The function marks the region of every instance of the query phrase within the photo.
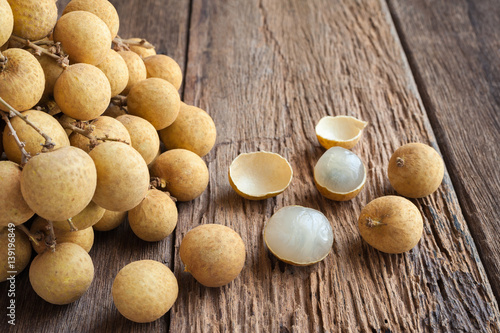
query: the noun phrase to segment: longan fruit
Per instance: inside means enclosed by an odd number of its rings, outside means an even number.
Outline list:
[[[125,88],[121,93],[121,95],[127,95],[132,87],[137,83],[142,81],[147,78],[147,73],[145,65],[141,57],[135,53],[131,51],[118,51],[117,53],[124,59],[127,65],[129,76],[128,82]]]
[[[10,161],[0,161],[0,223],[0,228],[6,226],[10,223],[17,225],[24,223],[32,217],[34,213],[23,198],[21,191],[21,186],[20,184],[22,171],[19,165]]]
[[[127,107],[130,114],[138,116],[147,120],[158,130],[160,130],[172,124],[177,117],[180,107],[180,98],[179,94],[173,85],[167,81],[159,78],[150,78],[140,82],[133,86],[128,95],[127,100]]]
[[[113,49],[109,49],[107,54],[104,59],[97,67],[105,74],[108,79],[110,83],[111,89],[111,95],[112,97],[117,95],[124,90],[127,85],[129,80],[129,76],[127,64],[123,58],[115,51]]]
[[[46,134],[50,137],[57,148],[67,146],[69,146],[70,142],[64,129],[55,118],[44,112],[36,110],[28,110],[21,113],[26,117]],[[42,136],[20,118],[19,117],[15,117],[10,121],[20,140],[25,143],[25,150],[32,156],[34,156],[42,151],[45,140]],[[9,130],[3,132],[4,149],[8,159],[16,163],[21,164],[22,156],[21,152]]]
[[[78,230],[82,230],[91,227],[95,224],[101,219],[104,214],[106,210],[95,203],[92,200],[83,210],[76,215],[71,218],[71,222]],[[54,228],[63,231],[70,231],[71,229],[70,225],[67,219],[62,221],[53,221]]]
[[[102,138],[107,137],[113,139],[118,139],[123,141],[129,144],[131,143],[131,137],[127,129],[121,122],[114,118],[106,116],[99,116],[94,120],[89,123],[94,129],[92,135]],[[88,153],[91,149],[90,144],[90,139],[78,133],[72,133],[69,138],[71,145],[80,148]]]
[[[24,111],[29,109],[38,103],[42,96],[45,86],[44,72],[40,64],[32,54],[23,49],[11,48],[2,52],[3,56],[8,59],[5,68],[0,71],[0,97],[11,106],[18,111]],[[0,110],[7,111],[7,109],[4,105],[0,104]]]
[[[12,273],[7,273],[10,271],[16,271],[15,275],[17,275],[25,269],[30,262],[32,250],[30,242],[28,238],[24,233],[19,231],[16,228],[12,233],[7,227],[0,227],[0,282],[6,281],[10,277]],[[15,257],[15,261],[10,260],[14,266],[12,268],[9,263],[9,252],[9,243],[14,243],[15,249],[13,256]]]
[[[107,210],[105,210],[105,212],[101,219],[95,224],[93,225],[93,229],[99,231],[108,231],[116,228],[122,223],[125,221],[127,215],[127,211],[122,212],[118,212]]]
[[[21,176],[21,192],[29,207],[38,215],[48,220],[55,221],[65,220],[76,215],[84,209],[90,202],[96,189],[97,177],[96,167],[89,155],[79,148],[67,146],[34,156],[24,166]]]
[[[38,40],[50,34],[56,23],[57,17],[57,8],[55,0],[7,0],[9,3],[13,13],[14,19],[14,25],[13,34],[17,36],[31,40]]]
[[[139,55],[143,59],[150,56],[155,55],[156,55],[156,51],[155,48],[146,48],[141,46],[135,45],[129,45],[129,50]],[[129,38],[130,41],[135,42],[139,42],[143,39],[139,38]]]
[[[140,323],[145,323],[154,321],[163,316],[172,306],[177,299],[178,291],[178,284],[175,276],[168,267],[158,261],[148,260],[139,260],[131,263],[122,268],[116,276],[112,286],[112,295],[114,304],[120,313],[129,320]]]
[[[62,14],[63,15],[73,11],[85,11],[90,12],[94,14],[100,18],[108,27],[110,31],[112,39],[116,36],[119,29],[119,17],[117,12],[115,8],[109,1],[103,0],[71,0],[67,5],[64,10]]]
[[[87,11],[73,11],[64,15],[58,20],[53,33],[53,37],[54,41],[59,42],[63,45],[65,52],[69,55],[69,59],[73,62],[80,63],[85,63],[93,65],[97,65],[103,61],[110,47],[112,39],[110,31],[107,25],[97,16]]]
[[[50,303],[59,305],[68,304],[77,300],[88,290],[93,279],[94,273],[94,266],[92,260],[86,251],[81,246],[68,242],[64,243],[56,244],[55,251],[46,251],[36,256],[31,264],[29,271],[29,280],[34,290],[41,298]]]
[[[161,55],[155,55],[144,58],[144,62],[146,67],[147,73],[148,78],[152,77],[161,78],[169,82],[178,90],[180,89],[182,82],[182,71],[178,63],[173,59],[165,55],[159,54]]]
[[[9,4],[6,0],[0,0],[0,16],[2,19],[0,23],[0,46],[4,45],[9,39],[12,33],[14,25],[14,21],[13,14],[11,8]]]
[[[132,147],[136,149],[142,156],[147,164],[151,163],[157,155],[160,148],[160,142],[158,134],[154,126],[145,119],[135,116],[126,114],[117,117],[116,120],[120,121],[127,129],[130,135]]]

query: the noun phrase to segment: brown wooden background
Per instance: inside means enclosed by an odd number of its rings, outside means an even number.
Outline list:
[[[500,127],[500,6],[496,0],[357,0],[250,0],[242,1],[176,0],[113,0],[121,18],[121,37],[144,37],[157,46],[157,51],[173,57],[182,67],[186,79],[180,93],[185,102],[202,107],[214,118],[218,132],[217,144],[205,159],[210,171],[210,185],[203,195],[192,202],[179,204],[179,222],[173,236],[159,243],[146,243],[135,237],[126,223],[116,231],[98,233],[91,253],[96,269],[94,283],[81,300],[66,306],[51,305],[38,298],[29,285],[27,270],[18,276],[17,327],[8,327],[5,315],[0,321],[0,331],[37,332],[369,332],[499,332],[500,262],[499,205],[500,187],[499,157]],[[447,170],[443,184],[437,192],[424,199],[413,200],[424,216],[424,236],[417,247],[404,255],[390,255],[377,252],[361,240],[357,230],[357,218],[363,206],[375,197],[394,193],[385,174],[389,157],[398,146],[415,141],[431,144],[442,153]],[[370,122],[360,143],[353,150],[363,159],[369,171],[366,187],[356,199],[341,203],[322,198],[315,189],[312,175],[314,164],[324,151],[315,139],[314,126],[322,116],[343,114],[355,116]],[[335,239],[332,253],[322,262],[309,267],[295,267],[278,262],[266,249],[261,235],[264,223],[278,208],[294,203],[322,210],[332,223]],[[171,312],[151,324],[135,324],[123,318],[114,307],[110,293],[113,278],[123,265],[138,259],[156,259],[170,265],[178,279],[181,292]],[[203,287],[184,271],[177,250],[185,233],[201,223],[220,223],[234,228],[246,242],[247,260],[241,275],[228,286],[212,289]],[[239,153],[259,150],[275,151],[289,159],[295,173],[291,186],[279,197],[258,202],[245,201],[231,190],[227,178],[227,167]],[[7,283],[1,283],[0,290],[2,309],[6,303]],[[58,2],[61,12],[67,0]]]

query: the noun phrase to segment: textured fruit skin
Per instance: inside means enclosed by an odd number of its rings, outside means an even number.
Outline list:
[[[45,79],[43,70],[40,64],[34,56],[25,50],[15,48],[11,48],[1,52],[8,60],[7,64],[3,71],[0,71],[0,97],[4,99],[11,106],[18,111],[24,111],[29,109],[36,105],[41,98],[45,87]],[[7,111],[7,109],[4,105],[0,105],[0,110]]]
[[[146,67],[147,73],[148,78],[152,77],[161,78],[169,82],[178,90],[180,89],[182,82],[182,71],[178,63],[173,59],[165,55],[159,54],[161,55],[155,55],[144,58],[144,62]]]
[[[112,38],[108,27],[98,16],[86,11],[72,11],[63,16],[58,20],[53,33],[53,37],[54,41],[59,42],[63,45],[65,52],[69,55],[69,59],[73,62],[80,63],[85,63],[93,65],[97,65],[103,61],[111,46]]]
[[[7,280],[7,278],[12,274],[6,272],[11,271],[16,271],[15,275],[17,275],[23,271],[27,266],[30,262],[32,250],[30,242],[28,238],[24,233],[14,229],[15,247],[15,270],[9,267],[8,253],[9,239],[10,238],[8,229],[6,228],[0,227],[0,283]]]
[[[114,229],[124,222],[127,215],[127,212],[117,212],[113,211],[105,210],[105,212],[101,219],[95,224],[93,225],[93,229],[99,231],[108,231]]]
[[[358,228],[363,239],[369,244],[378,250],[387,253],[402,253],[411,250],[419,241],[422,235],[423,229],[423,221],[421,213],[415,205],[407,199],[397,196],[385,196],[375,199],[365,206],[361,212],[358,222]],[[370,221],[375,221],[375,225],[370,226]]]
[[[94,14],[100,18],[108,27],[110,31],[112,39],[116,36],[119,29],[119,17],[117,12],[115,8],[109,1],[103,0],[71,0],[66,6],[62,14],[63,15],[73,11],[85,11],[90,12]]]
[[[160,148],[160,140],[156,129],[145,119],[135,116],[126,114],[126,115],[119,116],[115,119],[119,121],[126,127],[130,135],[132,147],[138,151],[144,159],[147,165],[151,163],[157,155]]]
[[[135,53],[131,51],[118,51],[117,53],[124,59],[127,65],[129,75],[129,79],[127,84],[125,88],[121,93],[121,95],[127,95],[132,87],[139,82],[144,81],[147,77],[147,73],[145,65],[141,57]]]
[[[391,184],[398,193],[406,197],[413,198],[420,198],[431,194],[437,190],[441,183],[444,176],[444,162],[436,150],[429,146],[421,143],[409,143],[397,149],[392,156],[389,162],[388,173],[388,177]]]
[[[67,146],[34,156],[28,162],[24,167],[21,176],[21,189],[23,196],[31,209],[40,216],[48,220],[55,221],[65,220],[78,214],[90,203],[96,187],[97,177],[95,165],[87,153],[75,147]]]
[[[140,57],[144,59],[145,58],[154,55],[156,55],[156,52],[154,48],[146,48],[139,46],[133,45],[129,45],[129,49],[133,52],[140,56]],[[137,42],[139,42],[143,39],[139,38],[129,38],[130,41]]]
[[[101,63],[97,66],[107,77],[111,87],[111,96],[115,96],[124,90],[128,83],[129,77],[128,69],[127,64],[123,58],[115,51],[113,49],[109,49],[107,54]]]
[[[109,138],[122,140],[125,142],[130,144],[131,140],[129,133],[127,129],[122,123],[115,119],[111,117],[105,116],[98,116],[94,121],[90,122],[94,129],[92,133],[94,136],[103,138],[107,136]],[[90,139],[78,133],[72,133],[69,138],[71,145],[79,148],[87,152],[90,152]]]
[[[108,106],[111,96],[111,90],[109,82],[104,73],[96,67],[88,64],[79,63],[67,67],[57,80],[54,89],[54,97],[57,104],[61,109],[63,113],[75,119],[82,120],[89,120],[94,119],[102,114]]]
[[[56,148],[67,146],[69,146],[69,140],[64,129],[55,118],[44,112],[35,110],[29,110],[21,113],[25,116],[51,138]],[[42,151],[45,140],[40,134],[18,117],[11,118],[11,122],[20,140],[25,143],[25,150],[32,156],[34,156]],[[22,159],[22,155],[13,137],[9,131],[4,131],[3,136],[4,147],[7,157],[14,162],[20,164]]]
[[[13,34],[30,40],[38,40],[50,34],[51,31],[56,23],[57,17],[57,8],[55,0],[7,0],[9,3],[13,13],[14,19],[14,25]]]
[[[129,320],[140,323],[145,323],[154,321],[163,316],[172,306],[177,299],[178,291],[178,286],[176,278],[169,268],[157,261],[149,260],[139,260],[131,263],[122,268],[117,275],[113,283],[112,292],[113,302],[120,313]]]
[[[105,212],[105,209],[99,206],[92,201],[83,209],[83,210],[76,215],[71,218],[73,224],[78,230],[82,230],[90,227],[97,223],[101,219]],[[71,229],[69,224],[67,220],[61,221],[53,221],[54,228],[63,231],[70,231]]]
[[[29,272],[29,278],[31,285],[36,293],[47,302],[60,305],[73,302],[80,298],[89,288],[94,276],[94,268],[92,260],[86,251],[78,245],[73,243],[61,243],[56,245],[55,251],[46,251],[36,256],[31,264]]]
[[[24,223],[34,215],[34,213],[28,205],[22,196],[20,183],[21,179],[21,168],[16,163],[9,161],[0,161],[0,204],[1,202],[0,211],[0,229],[6,226],[10,223],[17,225]]]
[[[0,24],[0,46],[4,45],[8,40],[13,31],[14,21],[13,14],[9,4],[6,0],[0,0],[0,16],[2,20]]]
[[[197,281],[207,287],[219,287],[228,284],[239,275],[244,265],[246,253],[244,244],[239,234],[230,228],[219,224],[205,224],[192,229],[186,234],[181,243],[180,250],[180,257],[185,266],[186,271],[190,272]]]

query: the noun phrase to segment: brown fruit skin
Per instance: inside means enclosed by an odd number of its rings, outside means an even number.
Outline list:
[[[119,29],[119,17],[117,12],[115,8],[109,1],[104,0],[71,0],[66,6],[62,14],[63,15],[73,11],[85,11],[90,12],[94,14],[100,18],[108,27],[110,31],[112,39],[116,36]]]
[[[45,79],[43,70],[40,64],[34,56],[25,50],[15,48],[11,48],[2,52],[4,57],[8,59],[7,64],[3,71],[0,71],[0,97],[4,99],[11,106],[18,111],[24,111],[29,109],[38,103],[42,96],[45,88]],[[0,110],[7,111],[7,109],[4,105],[0,104]]]
[[[195,153],[201,157],[205,156],[211,150],[215,143],[216,139],[216,128],[213,119],[203,110],[194,106],[190,106],[182,102],[181,103],[180,111],[175,121],[169,126],[159,132],[160,137],[167,150],[172,149],[180,148],[189,150]]]
[[[185,266],[186,271],[190,272],[197,281],[207,287],[219,287],[227,284],[234,280],[240,273],[244,265],[246,253],[244,244],[239,234],[230,228],[219,224],[205,224],[192,229],[186,234],[181,243],[180,248],[180,257]]]
[[[57,8],[55,0],[7,0],[9,3],[13,13],[14,19],[14,25],[13,34],[30,40],[38,40],[50,34],[56,23],[57,17]]]
[[[146,119],[131,115],[124,115],[116,117],[116,120],[120,121],[126,128],[130,135],[132,147],[138,151],[144,159],[147,164],[151,163],[157,155],[158,151],[160,148],[160,142],[158,134],[155,128]]]
[[[406,197],[413,198],[420,198],[431,194],[437,190],[441,183],[444,176],[444,162],[436,150],[429,146],[421,143],[409,143],[397,149],[392,156],[389,162],[388,173],[388,177],[391,184],[398,193]]]
[[[14,22],[13,14],[9,4],[6,0],[0,0],[0,17],[2,18],[2,22],[0,24],[0,46],[4,45],[7,42],[11,35],[13,30]]]
[[[87,252],[79,245],[72,243],[61,243],[56,245],[55,251],[46,251],[36,256],[31,264],[29,272],[29,280],[35,292],[42,298],[49,303],[61,305],[73,302],[80,298],[89,288],[94,276],[94,267],[91,259]]]
[[[410,250],[417,245],[422,235],[423,229],[423,221],[421,213],[415,205],[410,201],[402,197],[396,196],[385,196],[375,199],[365,206],[361,212],[358,222],[358,227],[361,235],[364,240],[373,247],[380,251],[393,254],[402,253]]]
[[[17,225],[24,223],[31,218],[34,214],[24,199],[21,192],[21,186],[20,184],[22,172],[20,166],[13,162],[9,161],[0,161],[0,204],[1,202],[0,211],[0,228],[6,226],[10,223]]]
[[[121,93],[121,95],[127,95],[132,87],[139,82],[144,81],[147,77],[147,73],[145,65],[141,57],[135,53],[131,51],[118,51],[117,53],[124,59],[127,65],[129,75],[129,79],[126,87]]]
[[[129,49],[133,52],[140,56],[143,59],[150,56],[155,55],[156,55],[156,52],[154,48],[147,48],[139,46],[133,45],[129,45]],[[130,41],[137,42],[139,42],[143,39],[139,38],[129,38]]]
[[[127,85],[129,80],[129,76],[127,64],[123,58],[115,51],[113,49],[109,49],[107,54],[102,62],[97,66],[107,77],[111,87],[111,95],[112,97],[117,95],[124,90]]]
[[[58,20],[53,33],[53,37],[54,41],[59,42],[63,45],[65,52],[69,55],[69,59],[75,63],[85,63],[93,65],[97,65],[103,61],[111,45],[112,40],[110,31],[108,27],[98,16],[86,11],[73,11],[64,15]]]
[[[151,166],[151,172],[153,177],[158,177],[166,181],[168,192],[179,201],[189,201],[194,199],[201,195],[208,185],[209,177],[208,169],[204,161],[197,155],[190,151],[182,149],[174,149],[163,153],[158,157],[154,161]]]
[[[12,274],[7,271],[16,271],[15,276],[20,273],[26,268],[30,261],[32,251],[30,242],[28,238],[24,233],[14,229],[14,237],[11,237],[12,235],[7,228],[0,227],[0,282],[6,281]],[[9,243],[9,238],[14,238],[15,250],[15,267],[13,270],[9,265],[8,257],[9,257],[8,249]]]
[[[172,124],[177,117],[180,109],[180,98],[179,94],[173,85],[167,81],[159,78],[150,78],[140,82],[133,86],[128,95],[127,100],[127,107],[130,114],[138,116],[147,120],[158,130],[160,130]]]
[[[78,230],[82,230],[91,227],[95,224],[101,219],[104,214],[106,210],[95,203],[92,200],[83,210],[76,215],[71,218],[72,223]],[[69,224],[67,220],[61,221],[53,221],[54,228],[63,231],[70,231],[71,229]]]
[[[176,278],[169,268],[157,261],[149,260],[139,260],[131,263],[122,268],[118,273],[113,283],[112,292],[113,302],[120,313],[129,320],[140,323],[145,323],[154,321],[160,318],[170,309],[177,299],[178,291],[178,284]]]
[[[35,110],[29,110],[21,113],[25,116],[51,138],[53,143],[55,143],[55,148],[69,146],[69,140],[64,129],[55,118],[44,112]],[[40,134],[18,117],[11,118],[11,122],[20,140],[25,143],[25,150],[32,156],[34,156],[42,151],[45,140]],[[3,134],[4,149],[8,159],[16,163],[20,164],[22,159],[22,155],[15,141],[14,137],[10,135],[10,131],[5,131]]]
[[[144,58],[144,62],[146,67],[147,73],[148,78],[152,77],[161,78],[169,82],[178,90],[180,89],[182,82],[182,71],[178,63],[173,59],[165,55],[155,55]]]
[[[117,139],[121,140],[129,144],[131,143],[131,138],[127,129],[121,122],[111,117],[105,116],[98,116],[95,120],[90,122],[94,129],[92,133],[94,136],[103,138],[107,136],[108,138]],[[71,145],[79,148],[89,153],[90,151],[90,139],[78,133],[72,133],[69,138]]]
[[[57,80],[54,89],[54,97],[57,104],[64,114],[79,120],[89,120],[94,119],[102,114],[108,106],[111,96],[111,90],[109,82],[104,73],[96,67],[88,64],[79,63],[67,67]]]
[[[116,228],[125,221],[127,215],[126,211],[122,212],[118,212],[107,210],[105,210],[105,212],[101,219],[95,224],[93,225],[93,229],[97,231],[107,231],[112,230]]]
[[[80,149],[68,146],[37,155],[31,158],[24,167],[21,176],[21,189],[23,196],[31,209],[38,215],[48,220],[55,221],[65,220],[74,216],[80,212],[90,203],[96,187],[97,177],[95,165],[89,155]]]

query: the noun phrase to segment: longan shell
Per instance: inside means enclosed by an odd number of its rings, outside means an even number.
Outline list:
[[[230,228],[219,224],[205,224],[192,229],[186,234],[181,243],[180,248],[180,257],[185,266],[186,271],[190,272],[197,281],[207,287],[219,287],[227,284],[234,280],[240,273],[244,265],[246,253],[244,244],[239,234]]]
[[[70,142],[64,129],[57,120],[45,112],[34,110],[29,110],[21,113],[26,117],[46,134],[51,138],[56,148],[67,146],[69,146]],[[18,117],[11,118],[11,123],[20,140],[25,143],[25,150],[32,156],[34,156],[42,151],[45,140],[40,134]],[[10,131],[4,131],[3,138],[5,153],[10,160],[16,163],[20,164],[22,159],[22,155],[20,150],[16,143],[14,138],[10,133]]]
[[[107,54],[102,62],[97,66],[107,77],[111,87],[111,96],[115,96],[124,90],[128,83],[129,79],[129,74],[127,64],[123,58],[117,52],[112,49],[109,49]]]
[[[114,118],[106,116],[100,116],[90,123],[94,129],[92,133],[95,137],[102,138],[108,137],[108,138],[121,140],[129,144],[131,143],[131,138],[127,129],[122,123]],[[71,145],[79,148],[87,152],[90,152],[90,139],[78,133],[75,132],[70,135],[69,140]]]
[[[129,79],[127,84],[125,88],[121,93],[121,95],[127,95],[132,87],[139,82],[144,81],[147,77],[147,73],[145,65],[141,57],[135,53],[131,51],[118,51],[117,53],[124,59],[127,65],[129,75]]]
[[[140,56],[140,57],[144,59],[145,58],[154,55],[156,55],[156,51],[155,48],[146,48],[141,46],[133,45],[129,45],[129,49],[133,52]],[[139,42],[143,39],[141,38],[129,38],[130,41],[135,42]]]
[[[78,230],[82,230],[91,227],[99,221],[103,216],[106,210],[95,203],[92,200],[83,210],[76,215],[71,218],[71,221]],[[54,228],[63,231],[70,231],[71,229],[67,219],[62,221],[53,221]]]
[[[99,231],[108,231],[116,228],[122,223],[125,221],[127,215],[127,211],[122,212],[118,212],[107,210],[105,210],[105,212],[101,219],[95,224],[93,225],[93,229]]]
[[[77,300],[88,290],[93,279],[94,273],[94,268],[92,260],[86,251],[79,245],[72,243],[61,243],[56,245],[55,251],[46,251],[36,256],[31,264],[29,272],[29,280],[34,290],[41,298],[50,303],[59,305],[68,304]]]
[[[0,283],[7,280],[7,278],[11,276],[11,273],[6,273],[10,271],[16,271],[15,275],[17,275],[23,271],[27,266],[31,259],[32,250],[30,242],[27,236],[22,232],[14,229],[14,237],[9,236],[10,233],[8,228],[0,227]],[[15,255],[14,269],[9,266],[8,254],[9,238],[14,238],[15,250]]]
[[[160,148],[160,140],[157,132],[153,125],[144,119],[136,116],[126,114],[115,118],[124,125],[130,134],[131,142],[132,147],[138,151],[142,156],[147,164],[151,163],[157,155],[158,151]]]
[[[159,54],[161,55],[153,55],[143,59],[146,67],[147,73],[148,78],[152,77],[161,78],[169,82],[178,90],[180,89],[182,82],[182,71],[178,63],[173,59],[165,55]]]
[[[89,155],[82,150],[71,146],[67,146],[34,156],[28,162],[24,167],[21,176],[21,189],[23,196],[31,209],[40,216],[48,220],[55,221],[65,220],[79,214],[90,202],[96,189],[97,175],[95,166]]]
[[[108,27],[110,31],[112,39],[116,36],[119,29],[119,17],[117,12],[115,8],[109,1],[103,0],[71,0],[66,6],[62,14],[63,15],[73,11],[85,11],[90,12],[94,14],[100,18]]]
[[[30,40],[38,40],[50,34],[57,20],[57,8],[55,0],[7,0],[9,3],[13,13],[14,19],[14,25],[13,34]]]
[[[21,174],[22,172],[20,166],[13,162],[9,161],[0,161],[0,223],[0,229],[10,223],[17,225],[24,223],[32,217],[34,213],[23,198],[21,191]]]
[[[13,30],[14,22],[13,14],[9,4],[6,0],[0,0],[0,16],[2,20],[0,24],[0,46],[4,45],[7,42],[11,35]]]
[[[181,102],[179,113],[175,121],[169,126],[159,132],[160,137],[167,150],[172,149],[180,148],[189,150],[195,153],[201,157],[205,156],[214,146],[216,139],[216,128],[213,119],[203,110],[197,107],[188,105]]]
[[[108,79],[104,73],[96,67],[88,64],[80,63],[67,67],[57,80],[54,89],[54,97],[57,104],[63,113],[73,118],[80,120],[89,120],[94,119],[102,114],[108,106],[111,96],[111,88]]]
[[[41,98],[45,87],[45,81],[43,69],[40,64],[34,56],[25,50],[15,48],[11,48],[2,52],[4,57],[8,59],[6,66],[3,71],[0,71],[0,97],[11,106],[18,111],[24,111],[29,109],[36,105]],[[0,104],[0,110],[7,111],[7,108],[2,104]]]
[[[127,107],[130,114],[138,116],[147,120],[158,130],[160,130],[172,124],[177,117],[180,109],[180,97],[178,92],[172,84],[165,80],[158,78],[149,78],[138,83],[131,88],[127,98]]]

